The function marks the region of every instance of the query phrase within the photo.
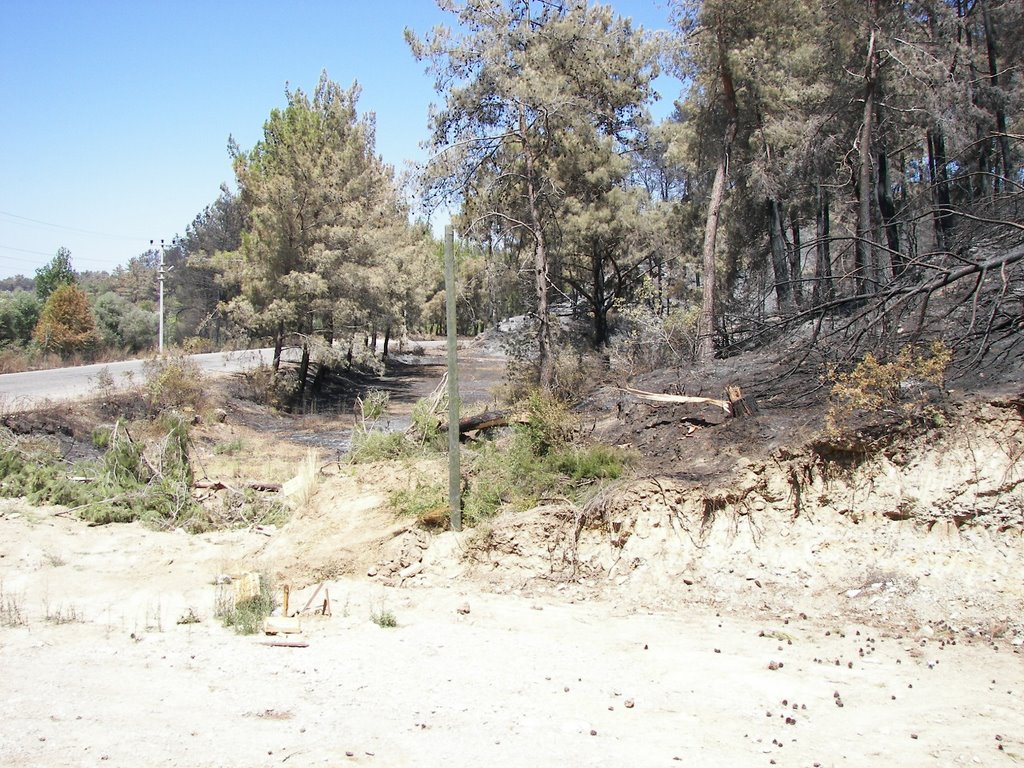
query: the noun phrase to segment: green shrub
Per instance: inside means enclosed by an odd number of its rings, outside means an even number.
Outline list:
[[[359,416],[363,424],[376,421],[383,417],[386,412],[390,400],[390,396],[388,392],[380,389],[371,389],[365,395],[365,397],[357,398],[357,404],[360,412]]]
[[[378,611],[371,612],[371,621],[381,628],[394,628],[398,627],[397,617],[390,609],[382,609]]]
[[[179,414],[167,413],[160,419],[156,437],[147,444],[133,438],[126,426],[118,421],[109,432],[106,451],[99,461],[81,461],[71,465],[64,461],[58,446],[41,440],[7,435],[0,445],[0,494],[11,497],[26,497],[31,503],[64,505],[73,509],[84,519],[97,524],[142,520],[158,527],[180,527],[196,532],[209,528],[211,523],[205,511],[195,500],[191,492],[192,475],[187,453],[188,443],[187,423]]]
[[[205,403],[206,395],[206,384],[201,370],[195,362],[183,357],[151,361],[145,365],[145,382],[143,386],[148,406],[153,414],[169,409],[201,411]]]
[[[412,488],[392,492],[389,496],[389,504],[398,514],[414,517],[422,523],[429,519],[435,518],[440,509],[446,515],[448,503],[448,490],[447,485],[437,481],[426,480],[422,482],[417,481]]]
[[[212,450],[215,455],[226,455],[231,456],[243,450],[245,446],[244,442],[241,439],[237,438],[230,441],[214,445]]]
[[[272,583],[268,577],[260,575],[260,594],[250,599],[235,604],[233,588],[229,585],[222,587],[218,593],[215,609],[215,615],[226,627],[233,628],[237,634],[248,635],[255,634],[260,628],[264,620],[269,617],[277,606]]]
[[[542,455],[554,448],[565,445],[570,441],[575,427],[573,418],[562,401],[548,394],[535,390],[529,396],[526,402],[527,421],[521,428],[529,442],[531,449],[536,453]]]
[[[880,362],[870,352],[849,372],[830,371],[828,377],[832,384],[829,400],[830,406],[825,418],[826,432],[831,438],[838,438],[847,433],[854,413],[885,414],[904,419],[919,411],[928,400],[929,388],[941,391],[952,356],[951,350],[938,340],[923,352],[906,346],[889,362]]]
[[[499,443],[487,443],[469,454],[467,463],[468,487],[463,497],[463,519],[470,525],[477,524],[504,509],[525,510],[552,498],[579,504],[595,491],[601,482],[621,477],[633,458],[620,449],[603,445],[579,446],[564,443],[553,446],[543,441],[539,442],[527,424]],[[542,452],[537,451],[538,445],[546,449]]]
[[[357,427],[352,433],[350,450],[348,456],[348,460],[353,463],[367,463],[377,461],[392,460],[411,455],[414,447],[406,438],[405,433],[376,430],[367,431]]]

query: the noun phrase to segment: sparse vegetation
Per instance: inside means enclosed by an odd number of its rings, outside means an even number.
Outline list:
[[[0,496],[27,498],[32,504],[51,504],[69,506],[84,519],[99,524],[140,520],[162,527],[201,531],[211,526],[210,517],[191,494],[192,473],[188,455],[189,443],[188,425],[180,413],[166,412],[153,424],[130,425],[117,421],[103,440],[93,434],[93,443],[106,443],[105,452],[99,460],[66,461],[57,440],[29,436],[19,437],[6,430],[0,437]]]
[[[411,488],[394,491],[389,495],[389,505],[400,514],[415,517],[419,522],[427,527],[432,527],[431,521],[448,514],[448,492],[447,485],[438,480],[434,480],[427,478],[418,478]]]
[[[941,395],[948,367],[952,359],[952,351],[941,342],[935,342],[924,351],[905,346],[888,362],[881,362],[870,352],[850,371],[845,373],[830,371],[828,378],[832,383],[829,408],[825,417],[826,432],[832,438],[840,437],[848,431],[854,414],[858,413],[883,415],[902,420],[921,413],[936,394]]]
[[[207,387],[201,370],[195,362],[185,357],[176,357],[163,360],[157,360],[147,363],[145,371],[145,382],[143,387],[147,404],[151,413],[158,413],[168,409],[189,410],[196,413],[201,412],[205,404]]]
[[[395,460],[412,454],[414,447],[403,433],[378,430],[365,431],[357,428],[353,430],[348,460],[352,463],[365,463],[386,460]]]
[[[19,597],[5,590],[4,582],[0,579],[0,626],[5,627],[12,627],[27,625],[27,619],[23,611]]]
[[[241,451],[245,448],[245,443],[240,438],[236,438],[229,441],[215,444],[212,449],[214,454],[231,456]]]
[[[398,628],[398,623],[396,615],[389,609],[381,608],[380,610],[372,611],[370,618],[373,623],[382,628]]]
[[[478,524],[504,509],[525,510],[546,500],[557,499],[575,503],[583,502],[598,490],[602,482],[621,477],[635,457],[624,450],[600,444],[584,445],[578,440],[576,419],[568,410],[563,402],[534,391],[523,406],[527,416],[525,423],[517,424],[490,440],[485,440],[464,449],[463,521],[468,525]],[[411,488],[395,491],[390,496],[390,505],[400,514],[413,516],[429,527],[447,513],[447,485],[438,480],[424,478],[415,482]]]
[[[259,575],[259,594],[236,603],[234,590],[231,584],[221,585],[216,596],[215,615],[226,627],[234,629],[236,633],[244,635],[256,634],[265,619],[272,614],[277,605],[271,580],[266,575]]]

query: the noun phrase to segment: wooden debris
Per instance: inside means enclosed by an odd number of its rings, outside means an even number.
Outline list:
[[[718,399],[694,396],[663,394],[648,392],[627,387],[622,390],[648,401],[678,404],[708,404],[713,405],[724,410],[727,414],[731,414],[730,405],[728,401]]]
[[[264,623],[264,631],[266,635],[287,634],[296,634],[301,632],[301,627],[299,617],[271,616],[266,619]]]
[[[331,615],[329,591],[326,587],[324,582],[320,582],[304,606],[298,613],[302,614],[307,612],[313,604],[322,589],[324,593],[324,598],[320,607],[315,612],[327,617]]]
[[[734,385],[729,385],[726,390],[727,400],[695,396],[677,395],[654,393],[627,387],[621,389],[646,401],[677,404],[709,404],[721,409],[727,414],[733,417],[753,416],[759,413],[759,409],[755,400],[748,396],[743,395],[741,387]]]
[[[309,643],[305,640],[293,639],[276,639],[261,641],[262,645],[274,647],[303,648],[309,647]]]
[[[238,489],[220,480],[198,480],[193,483],[193,487],[197,489],[222,490],[228,490],[239,494]],[[282,487],[280,483],[274,483],[255,481],[249,481],[239,484],[244,488],[257,491],[270,492],[280,492]]]
[[[757,415],[759,412],[759,408],[755,400],[751,397],[744,395],[740,386],[736,385],[731,385],[726,388],[726,393],[729,400],[730,408],[730,412],[733,417],[744,417]]]
[[[527,419],[524,415],[510,411],[487,411],[475,416],[467,416],[460,419],[459,424],[459,433],[464,434],[469,432],[510,425],[516,423],[526,423]],[[448,432],[448,423],[442,423],[438,428],[440,432],[444,433]]]
[[[261,589],[260,577],[258,573],[254,572],[247,572],[241,576],[232,580],[232,584],[234,592],[234,604],[236,607],[260,595]]]

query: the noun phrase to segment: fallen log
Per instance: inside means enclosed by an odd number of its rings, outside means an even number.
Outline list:
[[[219,480],[198,480],[193,482],[193,487],[197,489],[222,490],[229,490],[233,492],[239,492],[236,487]],[[282,487],[281,483],[276,483],[252,481],[237,484],[244,488],[252,490],[268,492],[280,492]]]
[[[677,404],[709,404],[721,409],[730,416],[735,417],[755,416],[759,411],[756,401],[752,398],[743,394],[740,386],[731,385],[726,388],[727,400],[695,396],[677,395],[654,393],[627,387],[620,389],[646,401]]]
[[[464,434],[469,432],[527,422],[527,418],[523,415],[512,411],[487,411],[475,416],[467,416],[460,419],[459,424],[459,433]],[[439,432],[448,433],[448,423],[438,425]]]
[[[653,393],[626,387],[621,389],[646,401],[680,404],[709,404],[722,409],[728,414],[731,414],[730,403],[725,400],[704,397]]]

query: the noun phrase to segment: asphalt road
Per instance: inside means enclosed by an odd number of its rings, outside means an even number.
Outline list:
[[[125,387],[133,382],[141,382],[144,378],[144,367],[151,360],[132,360],[127,361],[0,375],[0,412],[30,409],[43,402],[78,399],[94,393],[97,388],[97,376],[105,369],[118,387]],[[208,375],[230,374],[253,368],[262,363],[268,363],[272,360],[273,348],[201,354],[189,356]]]

